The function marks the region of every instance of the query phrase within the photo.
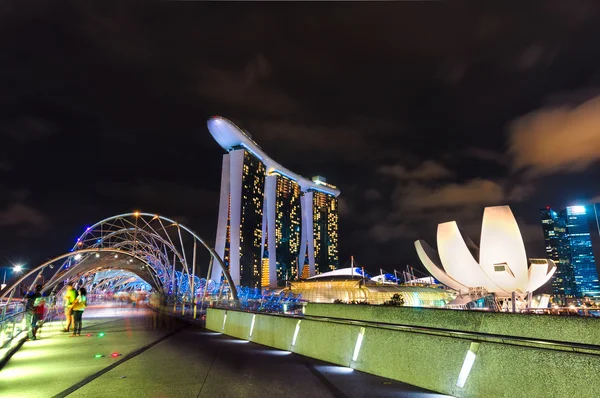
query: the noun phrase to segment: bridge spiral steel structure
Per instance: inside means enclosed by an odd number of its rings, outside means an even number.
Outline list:
[[[219,297],[228,296],[237,304],[238,300],[237,290],[221,258],[204,240],[189,228],[171,219],[151,213],[133,212],[114,216],[102,220],[87,228],[77,240],[71,251],[56,257],[29,271],[2,292],[0,301],[3,305],[1,321],[5,316],[17,289],[26,281],[31,281],[28,291],[31,291],[36,283],[46,277],[46,281],[43,285],[43,292],[59,295],[64,287],[69,283],[87,287],[90,293],[106,290],[118,291],[145,290],[154,290],[162,293],[171,300],[192,303],[211,292],[218,291]],[[210,276],[213,267],[221,267],[223,281],[210,281],[197,275],[202,270],[207,270]]]

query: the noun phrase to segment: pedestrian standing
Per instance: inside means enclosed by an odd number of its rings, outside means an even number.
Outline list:
[[[71,336],[72,337],[80,336],[82,325],[82,316],[85,309],[87,305],[87,293],[86,289],[82,287],[78,291],[78,295],[74,302],[72,310],[73,310],[74,330]]]

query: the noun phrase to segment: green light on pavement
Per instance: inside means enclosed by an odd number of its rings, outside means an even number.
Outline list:
[[[93,357],[96,358],[100,358],[104,356],[101,354],[97,354]]]
[[[98,337],[104,337],[105,335],[105,333],[103,332],[99,333],[98,332]]]

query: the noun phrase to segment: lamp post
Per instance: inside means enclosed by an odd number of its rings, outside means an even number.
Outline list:
[[[10,266],[0,266],[0,268],[4,268],[3,282],[0,285],[0,290],[3,290],[7,285],[6,281],[7,277],[7,273],[8,269],[11,269],[13,273],[19,274],[23,272],[23,268],[24,268],[22,264],[13,264]]]
[[[0,268],[4,268],[4,272],[3,279],[0,289],[4,289],[5,285],[6,287],[7,270],[11,268],[14,273],[21,273],[23,269],[23,265],[19,264],[14,264],[11,266],[1,266]]]

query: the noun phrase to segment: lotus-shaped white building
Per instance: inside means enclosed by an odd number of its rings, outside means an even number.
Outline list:
[[[422,240],[415,241],[415,246],[420,259],[431,275],[444,284],[462,294],[470,294],[476,291],[486,291],[500,297],[510,297],[513,293],[520,298],[532,292],[547,282],[556,270],[553,260],[539,259],[527,260],[524,244],[517,223],[509,206],[485,207],[483,216],[480,249],[461,230],[455,221],[438,224],[437,237],[438,250],[437,252]]]

